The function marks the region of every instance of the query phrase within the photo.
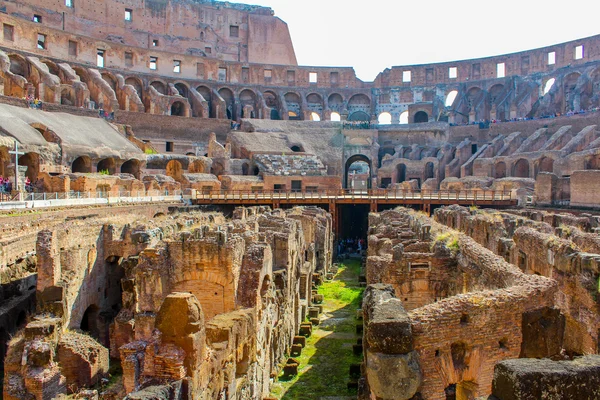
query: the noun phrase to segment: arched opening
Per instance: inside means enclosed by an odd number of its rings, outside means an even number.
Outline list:
[[[506,164],[503,162],[498,162],[495,166],[494,178],[498,179],[507,177],[506,176]]]
[[[413,123],[424,123],[428,122],[429,118],[427,113],[423,111],[417,111],[419,112],[415,113],[413,121],[415,122]]]
[[[35,182],[39,173],[39,167],[40,159],[39,154],[35,153],[27,153],[19,158],[19,165],[27,167],[25,174],[26,178],[27,176],[31,182]]]
[[[514,164],[512,177],[516,177],[525,178],[529,178],[530,174],[529,168],[529,164],[528,160],[524,159],[520,159]]]
[[[301,104],[302,102],[300,97],[298,94],[291,92],[285,94],[284,98],[286,103],[289,114],[289,120],[301,120],[301,111],[302,113]]]
[[[260,172],[260,170],[258,166],[254,166],[253,170],[253,174],[254,176],[258,176]]]
[[[406,165],[404,164],[398,164],[396,168],[397,176],[396,182],[399,183],[406,181]]]
[[[140,175],[140,164],[139,160],[133,159],[131,159],[122,164],[121,169],[121,173],[125,173],[133,175],[136,179],[139,179]]]
[[[71,88],[66,88],[66,87],[61,90],[61,95],[60,104],[63,105],[74,106],[74,97]]]
[[[392,155],[392,157],[395,153],[395,149],[392,147],[380,147],[378,155],[379,161],[378,166],[381,167],[383,159],[386,155]]]
[[[150,83],[150,86],[154,88],[157,92],[163,95],[166,95],[167,93],[165,84],[159,81],[154,81]]]
[[[241,92],[239,96],[241,105],[244,112],[243,118],[255,118],[256,116],[255,111],[257,108],[256,94],[252,90],[246,89]],[[246,110],[250,110],[249,115]]]
[[[318,115],[319,117],[319,121],[321,120],[321,116],[323,112],[324,108],[324,104],[323,99],[321,95],[316,93],[310,93],[306,98],[306,104],[309,111]]]
[[[59,77],[60,73],[60,71],[57,65],[53,62],[49,60],[41,60],[42,63],[48,67],[48,69],[49,73],[58,77]]]
[[[27,61],[22,57],[14,54],[10,54],[9,57],[10,62],[10,66],[9,71],[14,74],[21,76],[27,79],[29,75],[29,65]]]
[[[27,315],[25,311],[23,310],[21,310],[18,315],[17,317],[16,324],[16,328],[19,329],[23,328],[24,327],[26,323]]]
[[[130,77],[125,80],[125,84],[128,85],[132,86],[135,90],[139,98],[142,99],[143,93],[143,87],[140,80],[136,78]]]
[[[71,168],[73,173],[91,173],[92,171],[92,162],[90,158],[86,156],[82,156],[75,159],[72,164],[72,168]]]
[[[543,91],[543,95],[546,95],[552,88],[553,87],[556,80],[555,78],[551,78],[545,83]]]
[[[362,190],[369,189],[371,188],[372,166],[371,161],[367,156],[360,154],[356,154],[348,159],[345,166],[345,188],[349,189]]]
[[[167,163],[166,168],[166,175],[171,177],[177,181],[181,179],[183,168],[182,170],[182,166],[180,162],[176,160],[172,160]]]
[[[339,122],[341,121],[341,117],[339,113],[335,112],[332,112],[330,118],[330,120],[335,122]]]
[[[596,154],[586,159],[585,164],[585,169],[588,170],[600,170],[600,154]]]
[[[105,280],[104,304],[103,311],[99,316],[101,319],[98,325],[99,338],[105,346],[109,347],[109,333],[108,328],[122,307],[122,286],[121,282],[125,277],[125,270],[121,263],[122,259],[117,256],[110,256],[105,261],[105,269],[106,273]]]
[[[445,101],[445,105],[446,107],[450,107],[453,105],[456,98],[458,94],[458,91],[456,90],[451,90],[447,95]]]
[[[117,86],[116,81],[112,76],[111,74],[104,72],[101,75],[102,79],[110,86],[112,90],[116,92],[116,90]]]
[[[369,116],[371,113],[371,100],[367,95],[363,94],[356,94],[349,99],[348,104],[348,114],[351,115],[357,112],[361,112]],[[370,120],[370,118],[360,120],[363,121]]]
[[[304,150],[302,146],[300,145],[294,145],[289,148],[294,152],[304,152]]]
[[[383,112],[379,115],[378,119],[378,123],[381,125],[390,125],[392,122],[392,117],[390,113],[388,112]]]
[[[86,332],[91,336],[98,339],[100,334],[98,317],[99,319],[99,308],[95,305],[90,305],[86,310],[83,315],[80,325],[80,329],[85,332]]]
[[[189,164],[188,171],[191,173],[206,173],[206,164],[201,160],[194,160]],[[193,153],[191,156],[195,156]]]
[[[226,112],[227,118],[231,120],[235,119],[234,117],[235,113],[234,106],[235,101],[233,92],[228,88],[221,88],[218,92],[221,98],[224,100],[226,108]]]
[[[97,173],[112,175],[114,175],[116,171],[116,164],[114,159],[112,158],[107,158],[98,162],[97,167],[96,169]]]
[[[249,165],[248,163],[244,163],[243,165],[242,163],[242,175],[246,176],[249,175]]]
[[[216,117],[214,113],[214,111],[212,107],[212,93],[210,89],[208,87],[204,86],[197,86],[196,90],[202,97],[207,104],[208,114],[207,118],[214,118]]]
[[[362,111],[358,111],[353,113],[348,116],[348,121],[359,121],[366,122],[370,121],[370,118],[368,114]]]
[[[408,124],[409,122],[409,112],[407,111],[405,111],[400,114],[399,124]]]
[[[213,161],[213,163],[211,169],[211,174],[218,176],[223,175],[225,171],[225,167],[224,166],[221,162],[217,161]]]
[[[170,115],[175,116],[185,116],[185,106],[182,102],[178,101],[175,101],[171,106],[171,110]]]
[[[312,121],[318,122],[321,121],[321,117],[316,112],[312,112],[310,118],[311,122]]]
[[[180,96],[185,97],[183,98],[188,98],[189,90],[187,86],[185,84],[181,83],[176,83],[174,86],[177,90]]]
[[[338,113],[338,114],[342,112],[344,103],[343,98],[340,94],[336,93],[332,93],[328,98],[328,105],[330,110]]]
[[[539,172],[545,172],[552,173],[553,171],[554,160],[552,158],[546,157],[542,157],[539,162],[538,171]]]
[[[424,181],[428,179],[434,178],[434,164],[431,162],[427,162],[425,166],[424,177]]]
[[[279,112],[279,103],[277,95],[273,92],[269,91],[263,92],[263,97],[266,105],[270,110],[270,120],[280,120],[281,118]]]

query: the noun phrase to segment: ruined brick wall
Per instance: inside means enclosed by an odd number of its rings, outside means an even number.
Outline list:
[[[419,356],[419,363],[423,381],[418,390],[424,398],[446,399],[444,390],[451,385],[456,385],[458,399],[491,394],[494,365],[500,360],[519,357],[534,339],[525,332],[524,317],[529,313],[552,308],[557,295],[557,283],[547,278],[524,274],[517,268],[478,244],[473,239],[445,227],[423,215],[404,210],[370,214],[369,256],[367,260],[367,278],[370,283],[390,283],[396,287],[396,293],[402,285],[433,285],[431,281],[423,281],[421,276],[414,274],[399,275],[386,273],[386,269],[408,256],[409,261],[413,255],[405,249],[419,249],[424,241],[440,254],[452,254],[456,264],[455,289],[444,298],[430,299],[428,303],[411,309],[408,313],[411,326],[410,340]],[[412,306],[420,305],[408,297],[406,304]],[[560,322],[550,324],[560,331]]]

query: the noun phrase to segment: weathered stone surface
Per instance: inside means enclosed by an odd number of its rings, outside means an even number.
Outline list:
[[[523,325],[522,323],[523,338],[520,357],[525,358],[549,358],[559,354],[562,348],[565,329],[565,318],[560,309],[554,308],[543,308],[536,310],[530,311],[523,314]]]
[[[572,361],[559,361],[527,359],[506,360],[497,364],[494,372],[493,395],[500,400],[532,400],[545,399],[552,400],[567,399],[590,400],[600,398],[600,356],[593,355],[577,358]]]
[[[413,351],[403,355],[392,355],[379,353],[368,350],[366,354],[366,359],[367,363],[366,374],[371,391],[377,398],[386,399],[390,399],[407,400],[413,397],[421,385],[422,379],[417,353]]]

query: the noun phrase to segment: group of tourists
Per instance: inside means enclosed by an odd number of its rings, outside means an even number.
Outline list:
[[[39,99],[34,97],[33,95],[29,95],[25,97],[24,96],[23,100],[26,100],[29,108],[33,109],[37,109],[41,110],[43,106],[43,102]]]
[[[98,111],[98,116],[101,118],[103,118],[108,121],[114,121],[115,115],[114,111],[113,111],[109,113],[102,108],[101,107]]]
[[[13,184],[11,180],[7,177],[5,178],[1,176],[0,177],[0,193],[5,194],[9,194],[12,192],[13,188]],[[24,182],[24,186],[23,188],[26,192],[30,193],[34,191],[34,186],[29,177],[26,177]]]
[[[338,255],[347,254],[361,254],[364,249],[366,249],[366,244],[364,239],[360,238],[346,238],[338,241],[337,248]]]

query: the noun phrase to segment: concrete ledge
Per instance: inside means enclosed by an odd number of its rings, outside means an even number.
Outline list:
[[[175,195],[171,196],[152,196],[130,197],[89,198],[71,199],[38,200],[30,201],[0,202],[0,210],[27,209],[55,207],[82,206],[89,205],[104,205],[126,203],[142,203],[165,202],[181,202],[185,199],[180,195]]]

